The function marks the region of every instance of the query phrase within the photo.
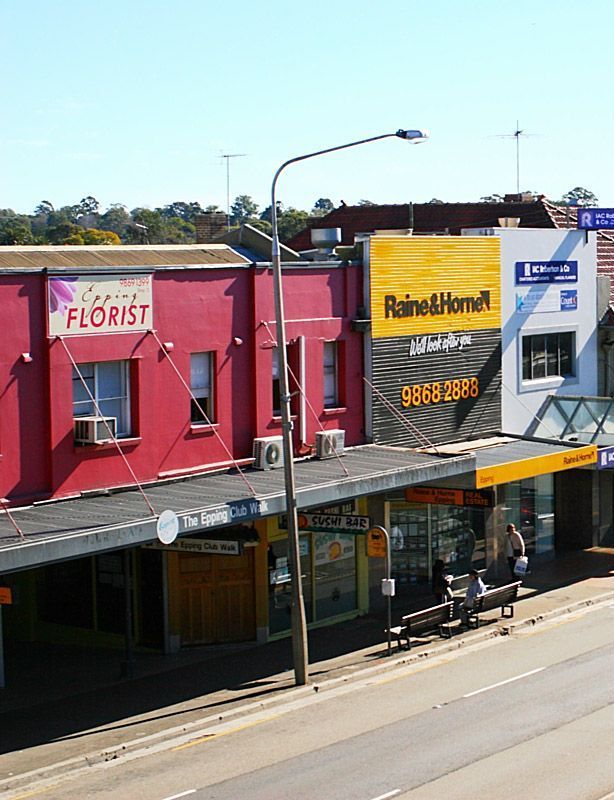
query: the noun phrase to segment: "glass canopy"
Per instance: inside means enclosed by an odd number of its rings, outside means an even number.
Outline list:
[[[606,397],[570,397],[553,395],[548,398],[538,413],[538,417],[527,433],[536,437],[577,442],[602,446],[614,445],[614,398]]]

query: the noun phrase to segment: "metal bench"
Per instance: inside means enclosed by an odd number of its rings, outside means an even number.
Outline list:
[[[489,590],[482,595],[475,598],[473,608],[467,612],[469,627],[476,629],[479,627],[479,622],[480,614],[490,611],[496,608],[501,608],[501,616],[507,618],[513,617],[514,613],[513,604],[517,598],[519,588],[523,582],[519,581]]]
[[[453,602],[449,602],[402,616],[400,626],[390,627],[390,633],[396,637],[399,650],[402,649],[402,641],[406,641],[406,649],[411,650],[411,636],[424,632],[437,629],[441,637],[451,638],[450,622],[453,615],[454,606]]]

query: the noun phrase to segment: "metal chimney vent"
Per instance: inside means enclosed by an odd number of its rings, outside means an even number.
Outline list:
[[[332,254],[335,247],[341,243],[342,239],[341,232],[341,228],[330,228],[326,229],[311,229],[311,241],[314,247],[323,252],[328,254]]]

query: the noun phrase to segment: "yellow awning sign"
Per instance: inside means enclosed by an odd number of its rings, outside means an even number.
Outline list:
[[[479,489],[537,476],[580,467],[589,466],[597,463],[597,445],[588,445],[583,447],[566,449],[559,452],[480,468],[476,468],[476,487]]]

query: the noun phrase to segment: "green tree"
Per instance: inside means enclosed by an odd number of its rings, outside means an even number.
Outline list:
[[[80,201],[74,208],[77,217],[94,215],[98,214],[100,206],[99,202],[93,196],[87,196]]]
[[[177,201],[162,207],[161,212],[162,216],[169,218],[175,217],[192,223],[195,215],[203,213],[203,210],[199,203],[194,201],[190,202]]]
[[[272,232],[272,226],[271,222],[261,218],[255,219],[250,219],[248,224],[254,228],[261,231],[267,235],[271,236]]]
[[[89,228],[84,228],[73,233],[61,244],[78,245],[92,245],[97,246],[118,245],[122,243],[115,232]]]
[[[258,213],[258,206],[249,195],[240,195],[235,198],[230,210],[231,214],[231,223],[237,225],[256,217]]]
[[[334,205],[329,198],[319,198],[315,203],[311,213],[314,216],[324,216],[334,210]]]
[[[35,243],[35,238],[32,231],[29,218],[27,216],[17,214],[11,209],[0,210],[0,245],[25,245]]]
[[[500,203],[504,202],[504,197],[496,193],[491,195],[480,197],[479,202],[486,203]]]
[[[575,205],[583,207],[593,207],[598,206],[598,198],[589,190],[583,187],[575,187],[563,195],[563,196],[559,202],[566,205]]]
[[[123,239],[125,235],[127,227],[132,224],[132,219],[125,206],[117,203],[111,205],[104,213],[99,216],[99,223],[100,229],[113,232]]]
[[[133,225],[127,228],[125,234],[127,243],[162,243],[163,239],[164,226],[163,219],[159,211],[140,207],[132,210],[131,215]]]
[[[372,206],[376,204],[367,199],[360,199],[358,203],[359,206]]]
[[[53,205],[50,201],[44,200],[38,204],[34,210],[34,216],[46,216],[51,213],[55,210]]]
[[[278,233],[281,241],[286,242],[297,233],[306,227],[309,216],[307,212],[288,207],[278,218]]]

